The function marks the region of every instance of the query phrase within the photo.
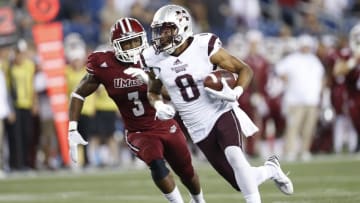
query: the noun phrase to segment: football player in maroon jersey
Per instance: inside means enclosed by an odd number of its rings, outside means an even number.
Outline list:
[[[187,188],[191,195],[191,202],[196,203],[205,203],[202,193],[198,177],[192,165],[191,155],[188,149],[185,137],[178,124],[172,119],[165,121],[161,121],[156,118],[158,110],[153,108],[149,103],[147,97],[147,75],[139,66],[136,62],[136,57],[147,45],[146,33],[143,27],[138,20],[131,18],[121,18],[112,26],[110,39],[113,50],[101,52],[94,52],[89,55],[87,65],[87,73],[79,84],[73,91],[71,97],[69,114],[70,118],[69,129],[69,141],[71,158],[75,163],[77,160],[77,144],[86,145],[87,143],[81,136],[77,130],[77,123],[85,97],[95,92],[100,84],[104,85],[108,94],[116,104],[123,118],[126,130],[125,140],[130,150],[134,152],[136,156],[146,163],[151,171],[152,178],[155,184],[161,191],[169,202],[174,203],[183,203],[183,200],[170,171],[166,165],[165,160]]]
[[[341,75],[345,76],[345,84],[348,97],[347,107],[354,127],[357,133],[358,137],[357,146],[355,151],[360,153],[360,24],[357,24],[351,29],[349,37],[349,44],[352,52],[352,56],[346,60],[340,59],[335,65],[334,71],[334,75],[338,76]]]

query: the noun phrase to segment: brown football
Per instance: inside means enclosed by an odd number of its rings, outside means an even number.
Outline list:
[[[234,88],[236,84],[236,79],[235,75],[231,72],[224,69],[220,69],[212,72],[208,75],[205,78],[203,83],[205,88],[206,87],[218,91],[222,90],[223,86],[220,79],[225,78],[229,86],[229,87]]]

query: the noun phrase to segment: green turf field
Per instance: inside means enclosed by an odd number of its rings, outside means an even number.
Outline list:
[[[147,170],[123,170],[100,170],[89,172],[74,173],[70,171],[63,171],[54,173],[44,172],[36,173],[14,174],[7,178],[0,181],[0,202],[9,203],[15,202],[34,203],[139,203],[143,202],[150,203],[166,203],[159,191],[154,187],[151,181]],[[290,176],[294,183],[295,194],[291,196],[285,196],[277,190],[272,181],[268,181],[260,187],[263,203],[283,203],[287,202],[306,203],[360,203],[360,156],[351,155],[353,156],[326,156],[316,157],[316,160],[306,163],[302,163],[282,164],[284,171],[291,171]],[[197,162],[196,167],[199,171],[205,196],[208,203],[221,203],[244,202],[241,194],[235,191],[206,164]],[[189,197],[185,189],[182,185],[178,184],[186,202],[189,202]],[[255,165],[262,164],[257,161],[250,161]]]

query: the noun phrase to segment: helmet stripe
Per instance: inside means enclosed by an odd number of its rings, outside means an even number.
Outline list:
[[[125,26],[123,22],[124,19],[123,19],[119,22],[121,29],[122,33],[126,33],[127,32]]]
[[[127,28],[129,28],[129,32],[130,32],[134,31],[132,29],[131,23],[130,25],[130,20],[127,18],[125,18],[125,20]]]

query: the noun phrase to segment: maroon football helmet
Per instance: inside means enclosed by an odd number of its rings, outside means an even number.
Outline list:
[[[142,50],[148,46],[147,40],[146,33],[143,27],[139,21],[133,18],[129,18],[125,17],[126,18],[121,18],[112,26],[110,34],[110,42],[114,49],[116,58],[121,61],[127,63],[136,63],[136,57]],[[141,45],[135,48],[127,50],[123,50],[122,43],[128,40],[131,40],[138,37],[141,39]]]

